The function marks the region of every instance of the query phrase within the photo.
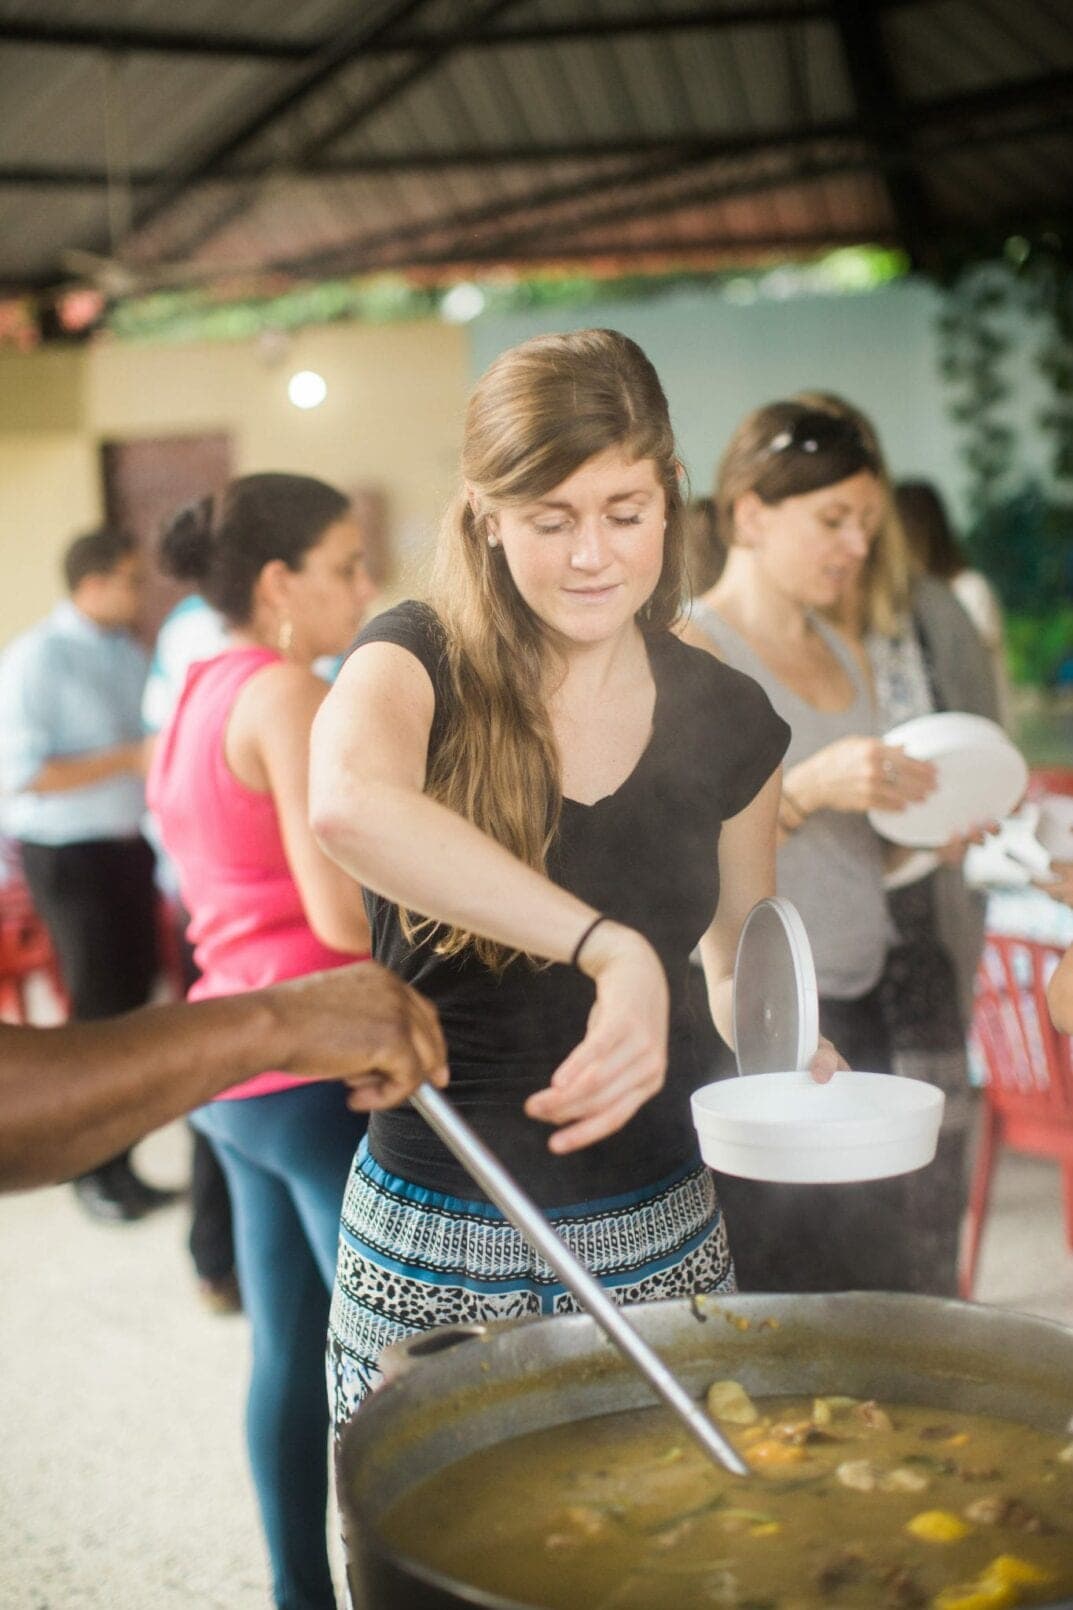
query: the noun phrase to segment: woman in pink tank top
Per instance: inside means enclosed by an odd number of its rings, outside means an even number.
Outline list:
[[[361,533],[342,494],[318,481],[297,475],[254,475],[232,482],[218,508],[211,497],[180,512],[161,541],[161,565],[176,577],[195,581],[230,623],[230,650],[191,667],[177,708],[158,742],[149,779],[149,801],[178,874],[201,978],[191,993],[200,998],[240,992],[367,956],[369,936],[359,886],[324,855],[310,833],[307,802],[309,734],[327,685],[311,668],[318,657],[342,653],[353,638],[372,593],[363,565]],[[277,1610],[335,1610],[326,1543],[328,1415],[323,1360],[343,1188],[365,1120],[347,1108],[345,1090],[336,1084],[305,1083],[269,1069],[228,1090],[192,1118],[214,1147],[226,1172],[234,1209],[238,1274],[253,1328],[253,1362],[247,1418],[249,1453],[269,1550]]]

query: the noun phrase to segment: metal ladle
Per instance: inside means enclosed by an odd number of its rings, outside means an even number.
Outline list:
[[[409,1100],[495,1205],[541,1255],[580,1304],[669,1407],[710,1459],[739,1477],[749,1474],[747,1465],[651,1347],[641,1337],[552,1228],[542,1213],[439,1090],[425,1083]]]

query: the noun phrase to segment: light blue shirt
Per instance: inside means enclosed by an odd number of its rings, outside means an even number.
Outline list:
[[[181,600],[166,616],[160,627],[142,701],[142,715],[147,731],[158,733],[169,719],[182,692],[189,667],[196,662],[211,659],[226,651],[230,645],[226,624],[221,616],[201,595],[194,593]]]
[[[144,809],[144,782],[129,772],[82,787],[38,794],[27,787],[48,760],[66,758],[142,739],[141,702],[149,658],[128,632],[102,629],[67,600],[36,626],[13,641],[0,658],[0,787],[3,791],[3,826],[11,837],[48,845],[129,837],[138,834]]]

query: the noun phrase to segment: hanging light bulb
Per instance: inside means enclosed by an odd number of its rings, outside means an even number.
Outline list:
[[[318,407],[325,400],[327,393],[327,385],[322,375],[312,370],[302,370],[293,374],[288,383],[288,398],[295,407],[306,410]]]

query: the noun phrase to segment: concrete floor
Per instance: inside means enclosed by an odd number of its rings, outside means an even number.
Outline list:
[[[184,1243],[186,1212],[181,1205],[132,1226],[100,1226],[84,1219],[67,1188],[4,1199],[0,1206],[0,1601],[1,1610],[266,1610],[268,1582],[243,1448],[241,1421],[248,1350],[244,1319],[212,1317],[199,1303]],[[1044,1162],[1007,1155],[1001,1164],[981,1259],[978,1298],[1073,1323],[1073,1256],[1063,1245],[1057,1168]],[[139,1150],[139,1167],[160,1185],[180,1182],[186,1165],[186,1131],[178,1124],[148,1139]]]

